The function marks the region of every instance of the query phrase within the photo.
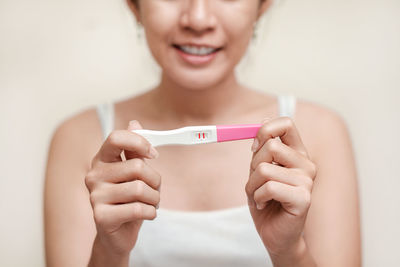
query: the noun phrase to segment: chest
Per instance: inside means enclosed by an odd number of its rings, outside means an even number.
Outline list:
[[[244,205],[248,202],[245,192],[245,186],[248,180],[249,170],[252,154],[250,148],[253,140],[242,140],[231,142],[190,146],[178,146],[158,147],[157,149],[160,154],[159,158],[147,161],[148,164],[160,174],[162,178],[160,194],[161,199],[160,203],[160,207],[168,209],[189,210],[210,210],[227,208]]]

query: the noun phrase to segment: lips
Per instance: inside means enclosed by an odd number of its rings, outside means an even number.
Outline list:
[[[222,48],[223,47],[217,47],[208,45],[190,44],[179,45],[177,44],[173,44],[173,46],[184,61],[192,65],[202,65],[211,62]]]
[[[197,56],[205,56],[222,49],[221,47],[219,48],[214,47],[205,45],[176,45],[175,43],[174,47],[188,54],[194,55]]]

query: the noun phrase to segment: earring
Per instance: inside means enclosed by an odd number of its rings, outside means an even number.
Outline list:
[[[258,24],[257,22],[258,21],[254,22],[253,27],[253,33],[252,38],[254,41],[257,37],[257,30],[258,26],[257,28]]]
[[[137,39],[140,40],[142,39],[142,25],[139,20],[138,22],[137,20],[137,25],[136,29],[137,35]]]

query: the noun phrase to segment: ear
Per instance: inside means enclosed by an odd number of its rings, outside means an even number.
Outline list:
[[[137,22],[141,22],[140,16],[140,12],[139,9],[138,4],[135,4],[133,0],[126,0],[128,6],[135,16],[135,17],[137,21]]]
[[[260,5],[259,3],[259,8],[257,16],[257,20],[270,8],[273,3],[274,0],[261,0]]]

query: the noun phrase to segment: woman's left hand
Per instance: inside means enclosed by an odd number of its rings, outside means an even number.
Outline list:
[[[293,121],[287,117],[280,117],[263,123],[256,136],[252,149],[254,153],[251,162],[249,179],[246,185],[246,191],[249,201],[249,208],[257,230],[266,248],[271,256],[296,258],[295,254],[304,252],[305,244],[302,233],[304,228],[306,218],[311,202],[311,193],[316,172],[316,166],[310,159]]]

